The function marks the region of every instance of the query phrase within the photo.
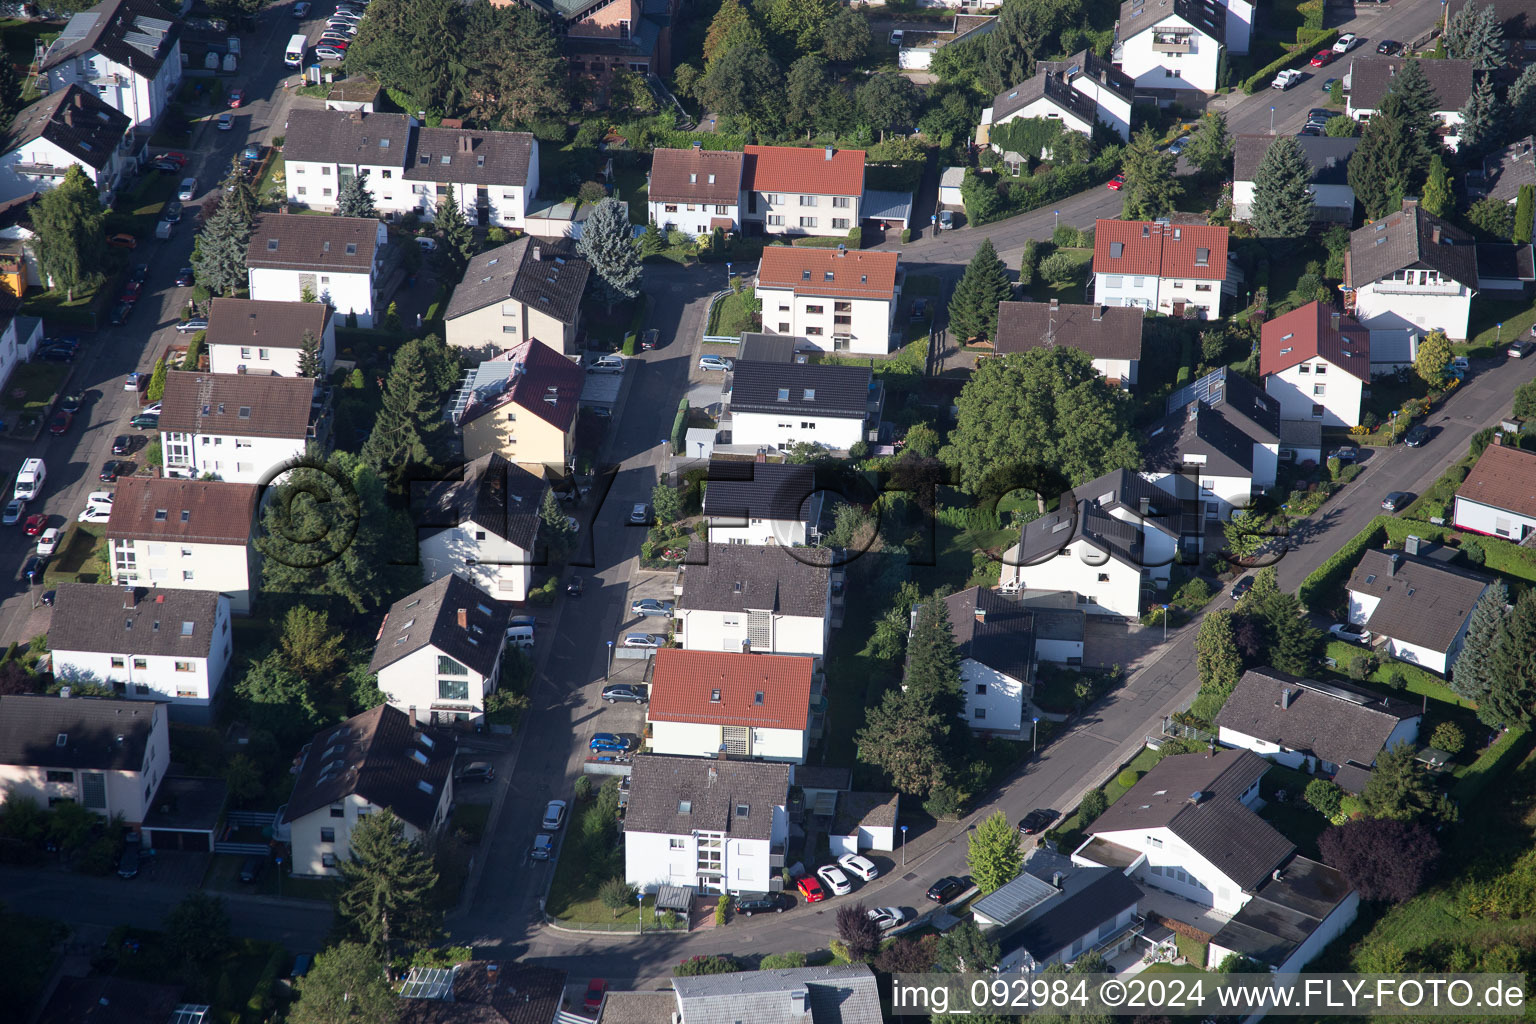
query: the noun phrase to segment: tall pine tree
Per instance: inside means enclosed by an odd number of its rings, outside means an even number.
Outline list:
[[[1378,219],[1401,208],[1403,198],[1414,193],[1411,182],[1413,162],[1417,159],[1418,150],[1401,119],[1383,110],[1372,116],[1364,128],[1359,146],[1349,164],[1347,175],[1348,181],[1356,196],[1364,206],[1369,219]]]
[[[1494,147],[1504,133],[1505,115],[1502,103],[1494,92],[1490,76],[1481,74],[1466,104],[1461,111],[1462,123],[1460,127],[1458,153],[1475,160]]]
[[[197,282],[215,295],[229,295],[247,283],[246,255],[252,224],[241,216],[236,203],[221,203],[202,231],[196,237],[191,262]]]
[[[1489,70],[1502,66],[1504,59],[1503,53],[1504,35],[1502,25],[1493,3],[1481,7],[1473,0],[1469,1],[1448,21],[1444,37],[1446,55],[1454,59],[1472,60],[1476,70]]]
[[[377,218],[373,195],[367,187],[367,172],[363,171],[349,177],[341,186],[337,198],[337,214],[342,217]]]
[[[1420,60],[1407,60],[1399,73],[1392,77],[1381,105],[1381,113],[1388,114],[1399,121],[1405,131],[1404,154],[1408,161],[1404,170],[1405,194],[1418,194],[1432,154],[1439,149],[1438,129],[1440,125],[1436,112],[1440,106],[1440,100],[1425,74]]]
[[[1175,155],[1158,149],[1157,138],[1148,127],[1143,127],[1132,139],[1125,151],[1123,162],[1124,182],[1122,189],[1124,220],[1151,220],[1163,217],[1172,212],[1182,189],[1174,175],[1177,159]]]
[[[982,240],[951,296],[948,310],[951,335],[962,344],[975,340],[991,340],[995,336],[1000,302],[1010,299],[1012,292],[1005,265],[998,256],[990,238]]]
[[[15,71],[15,67],[9,59],[0,60],[0,125],[9,126],[17,113],[23,108],[22,97],[22,84]]]
[[[338,863],[346,886],[337,902],[337,910],[362,937],[374,954],[387,962],[402,941],[425,946],[437,937],[442,919],[433,892],[438,877],[430,855],[416,842],[406,839],[403,822],[387,808],[370,814],[352,828],[349,840],[350,859]]]
[[[1435,216],[1444,218],[1454,211],[1454,200],[1448,174],[1443,157],[1437,153],[1431,161],[1421,200],[1421,207],[1427,212]]]
[[[1202,175],[1214,179],[1226,174],[1231,164],[1233,145],[1227,126],[1227,122],[1224,112],[1207,113],[1202,118],[1185,151],[1191,163],[1200,168]]]
[[[447,263],[454,278],[460,276],[474,254],[475,246],[473,231],[456,200],[451,189],[444,200],[437,205],[434,222],[442,237],[441,256]]]
[[[1510,124],[1515,126],[1536,124],[1536,61],[1526,65],[1516,80],[1510,87],[1507,94],[1507,101],[1509,108]]]
[[[302,334],[298,364],[298,372],[300,376],[308,378],[318,378],[324,374],[325,370],[321,342],[312,331],[306,331]]]
[[[560,505],[553,489],[547,489],[544,493],[540,511],[541,525],[540,529],[551,561],[562,561],[574,550],[577,540],[577,533],[571,525],[571,519]]]
[[[1479,703],[1478,716],[1486,724],[1498,726],[1531,724],[1536,706],[1536,591],[1527,590],[1516,602],[1513,611],[1503,620],[1496,645],[1487,663],[1485,699]]]
[[[1312,169],[1296,139],[1289,136],[1281,136],[1270,145],[1255,172],[1251,219],[1254,230],[1259,239],[1294,239],[1305,235],[1310,228],[1314,213],[1314,200],[1310,188]]]
[[[435,414],[440,391],[433,380],[423,342],[412,338],[397,351],[384,386],[382,408],[371,433],[365,442],[360,453],[364,461],[381,477],[397,489],[407,480],[412,472],[431,464],[428,442],[439,422]]]
[[[1484,593],[1471,613],[1462,648],[1452,669],[1450,686],[1460,696],[1475,703],[1482,703],[1486,693],[1490,660],[1498,642],[1508,600],[1508,593],[1504,583],[1495,581]]]
[[[961,690],[960,661],[946,605],[941,595],[935,594],[920,605],[907,649],[908,659],[903,681],[908,693],[923,704],[925,708],[945,719],[959,718],[964,706],[964,698]]]
[[[585,222],[581,239],[577,242],[577,250],[589,262],[596,277],[596,287],[610,310],[620,302],[638,296],[643,272],[639,250],[631,236],[631,228],[622,204],[614,198],[605,198],[597,203]]]

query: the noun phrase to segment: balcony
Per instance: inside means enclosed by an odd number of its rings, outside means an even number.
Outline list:
[[[782,843],[770,845],[770,868],[777,870],[785,867],[786,849],[786,844]]]
[[[1192,53],[1195,49],[1195,37],[1191,34],[1154,34],[1152,41],[1152,50],[1157,53],[1180,54]]]

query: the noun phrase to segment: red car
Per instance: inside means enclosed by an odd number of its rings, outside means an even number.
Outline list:
[[[1118,191],[1122,189],[1125,181],[1125,174],[1117,174],[1112,180],[1107,183],[1107,188],[1111,190]]]
[[[138,301],[142,292],[142,284],[138,282],[130,282],[126,284],[120,297],[120,301],[127,303],[132,303]]]
[[[1337,55],[1330,49],[1325,49],[1317,52],[1310,62],[1310,66],[1315,67],[1321,67],[1331,63]]]
[[[824,901],[826,897],[820,882],[813,876],[806,876],[797,881],[797,888],[806,902],[811,903]]]
[[[38,536],[46,527],[48,517],[44,514],[33,514],[26,519],[24,526],[25,533],[29,536]]]
[[[51,418],[48,429],[50,433],[56,436],[65,434],[72,424],[73,414],[65,411],[60,411]]]
[[[176,164],[179,167],[185,167],[190,159],[183,153],[173,151],[162,154],[155,158],[158,161],[165,161]]]
[[[603,979],[591,979],[586,993],[583,1005],[585,1010],[592,1013],[596,1013],[601,1009],[608,983]]]
[[[229,106],[232,108],[238,108],[242,105],[243,99],[243,89],[233,89],[229,95]]]

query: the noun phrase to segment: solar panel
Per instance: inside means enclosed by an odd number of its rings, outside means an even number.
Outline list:
[[[407,978],[401,991],[401,997],[408,998],[447,1000],[451,995],[454,969],[427,968],[413,968]]]
[[[1358,705],[1363,706],[1374,703],[1375,698],[1369,697],[1326,683],[1311,680],[1307,680],[1305,685],[1323,694]]]
[[[1223,400],[1226,368],[1219,368],[1173,394],[1168,400],[1167,409],[1170,413],[1184,407],[1197,400],[1212,406],[1218,405]]]

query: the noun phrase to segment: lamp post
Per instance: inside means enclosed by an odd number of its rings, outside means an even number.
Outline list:
[[[1388,446],[1391,446],[1395,440],[1396,431],[1395,426],[1395,422],[1398,412],[1395,408],[1390,414]]]
[[[638,933],[643,935],[643,908],[644,892],[641,891],[636,893],[637,899],[637,915]]]
[[[608,653],[607,664],[605,671],[605,684],[611,676],[611,668],[614,645],[614,641],[609,640],[607,644]]]
[[[1275,106],[1271,105],[1269,109],[1271,114],[1270,133],[1272,136],[1274,133],[1274,122]]]
[[[1165,643],[1167,639],[1167,628],[1171,605],[1166,603],[1161,605],[1163,625],[1163,639]]]
[[[1032,717],[1032,754],[1037,751],[1038,726],[1039,716]]]
[[[902,837],[901,854],[901,858],[902,866],[905,867],[905,842],[908,829],[908,825],[902,825],[901,828]]]
[[[278,891],[277,895],[281,898],[282,866],[285,860],[280,852],[275,858],[275,862],[277,867],[278,883]]]
[[[1059,230],[1059,209],[1054,211],[1053,211],[1055,218],[1055,228]]]
[[[1497,324],[1496,345],[1501,344],[1502,336],[1502,322]]]

